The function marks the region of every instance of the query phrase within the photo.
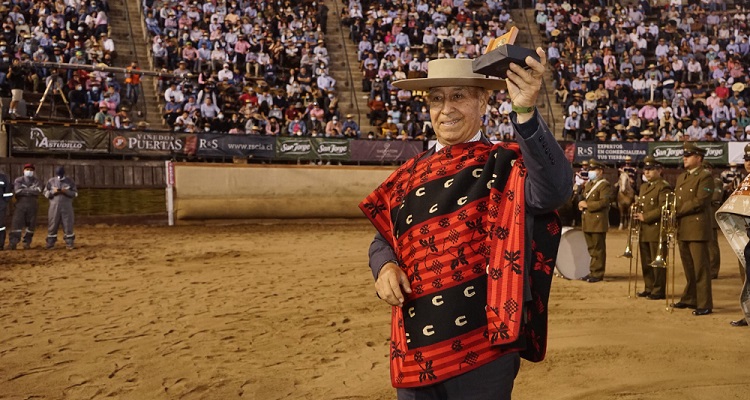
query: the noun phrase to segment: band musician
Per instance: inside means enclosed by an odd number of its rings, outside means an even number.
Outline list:
[[[604,276],[606,263],[606,236],[609,226],[608,214],[609,215],[612,186],[603,175],[606,165],[595,159],[590,159],[589,180],[584,187],[582,200],[578,203],[578,207],[582,214],[582,228],[591,258],[590,274],[580,279],[591,283],[601,282]]]
[[[711,219],[715,218],[710,214],[714,183],[711,173],[702,167],[702,162],[706,153],[706,149],[696,146],[693,142],[685,142],[683,149],[683,162],[685,170],[677,179],[675,189],[676,201],[677,239],[679,251],[686,277],[686,286],[679,302],[672,304],[678,309],[690,308],[694,309],[693,315],[699,316],[711,314],[713,308],[708,246],[712,233]]]
[[[663,165],[652,156],[647,156],[644,160],[643,174],[647,181],[642,183],[637,201],[641,203],[641,212],[634,215],[634,219],[641,220],[639,238],[639,242],[643,275],[645,287],[644,291],[637,293],[637,297],[645,297],[652,300],[658,300],[665,299],[666,291],[666,268],[654,267],[650,266],[658,254],[660,241],[664,240],[661,229],[661,218],[662,206],[666,201],[667,194],[673,190],[667,181],[662,178]],[[662,246],[662,258],[666,255],[666,246]]]

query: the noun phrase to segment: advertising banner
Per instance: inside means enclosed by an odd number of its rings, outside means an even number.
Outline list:
[[[269,136],[247,135],[222,134],[214,133],[201,133],[187,139],[188,143],[188,148],[195,147],[195,155],[206,157],[217,157],[232,156],[269,159],[274,157],[274,148],[277,138]]]
[[[278,137],[276,144],[276,158],[283,159],[312,160],[331,160],[346,161],[350,159],[350,141],[346,139],[299,137]]]
[[[575,145],[575,162],[577,163],[594,158],[608,164],[616,164],[624,162],[626,156],[630,156],[634,162],[639,162],[647,155],[649,147],[647,142],[607,142],[603,143],[589,142],[577,142]],[[566,152],[571,152],[566,148]]]
[[[596,158],[596,147],[595,143],[591,142],[574,142],[567,146],[569,147],[564,148],[566,155],[571,153],[574,154],[573,162],[579,163],[585,160],[589,160],[592,158]]]
[[[678,165],[682,164],[683,146],[683,142],[649,142],[649,153],[659,160],[662,163],[666,165]],[[707,153],[704,159],[715,165],[725,165],[728,161],[728,147],[726,142],[694,142],[696,146],[707,149]]]
[[[351,161],[357,161],[380,162],[390,162],[405,161],[424,151],[424,144],[420,141],[393,141],[371,140],[355,140],[350,142],[351,148]]]
[[[347,139],[316,139],[313,141],[316,146],[314,149],[319,159],[326,160],[350,160],[350,141]]]
[[[17,153],[55,153],[76,154],[109,153],[108,132],[98,129],[55,126],[8,125],[11,140],[12,152]]]
[[[313,148],[314,149],[313,138],[307,137],[278,137],[275,150],[276,158],[281,159],[288,159],[311,160],[315,159]]]
[[[175,133],[162,132],[156,133],[137,131],[118,130],[110,132],[111,154],[140,155],[148,155],[152,156],[157,155],[194,155],[197,150],[197,135],[193,134]]]

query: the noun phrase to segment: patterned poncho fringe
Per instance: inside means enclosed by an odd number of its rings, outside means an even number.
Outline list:
[[[523,357],[532,361],[543,360],[546,349],[547,302],[560,234],[559,218],[553,213],[534,217],[532,241],[526,239],[525,181],[527,173],[517,144],[504,143],[495,145],[484,142],[472,142],[446,147],[431,155],[421,154],[403,165],[359,205],[362,210],[395,251],[401,268],[408,276],[413,293],[408,296],[403,307],[392,307],[391,376],[394,387],[415,387],[433,384],[469,371],[512,351],[520,351]]]

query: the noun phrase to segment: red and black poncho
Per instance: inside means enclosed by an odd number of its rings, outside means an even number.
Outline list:
[[[470,142],[444,148],[430,156],[420,155],[404,164],[359,205],[362,210],[395,251],[400,266],[409,279],[413,293],[407,297],[403,307],[393,307],[390,357],[392,385],[399,388],[427,386],[469,371],[510,352],[519,351],[523,357],[532,361],[542,361],[546,352],[547,306],[552,272],[560,237],[560,219],[553,213],[527,218],[524,193],[526,172],[518,145],[506,143],[493,145],[485,142]]]

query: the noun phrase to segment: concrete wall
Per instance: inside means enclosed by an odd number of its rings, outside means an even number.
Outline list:
[[[175,163],[175,215],[177,220],[204,219],[305,218],[347,218],[364,217],[357,205],[394,171],[394,167],[299,166],[238,165],[234,164],[203,164]]]

